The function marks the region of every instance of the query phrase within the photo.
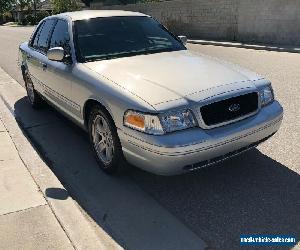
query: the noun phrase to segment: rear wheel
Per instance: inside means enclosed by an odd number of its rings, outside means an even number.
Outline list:
[[[35,89],[32,81],[28,74],[25,73],[24,78],[25,82],[25,86],[27,93],[27,97],[29,102],[33,108],[37,109],[41,107],[42,105],[42,99]]]
[[[120,142],[118,137],[116,128],[112,120],[108,114],[104,111],[100,105],[95,105],[90,112],[88,125],[90,140],[92,147],[93,151],[95,155],[100,168],[104,171],[109,174],[115,174],[119,172],[126,164],[123,154]]]

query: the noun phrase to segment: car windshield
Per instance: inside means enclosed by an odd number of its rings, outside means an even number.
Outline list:
[[[171,51],[184,50],[186,49],[180,41],[170,33],[159,23],[150,17],[140,16],[126,16],[124,17],[111,17],[97,18],[75,21],[74,25],[75,29],[75,42],[79,61],[87,61],[102,60],[136,55]]]

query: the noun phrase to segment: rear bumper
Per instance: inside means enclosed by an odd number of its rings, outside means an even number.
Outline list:
[[[276,100],[273,103],[261,109],[259,113],[249,118],[226,126],[208,130],[204,130],[200,128],[196,128],[169,134],[162,136],[152,136],[137,132],[130,129],[118,130],[125,158],[128,162],[145,170],[154,173],[162,175],[169,175],[178,174],[196,169],[227,158],[255,146],[272,135],[277,132],[281,124],[283,116],[283,109]]]

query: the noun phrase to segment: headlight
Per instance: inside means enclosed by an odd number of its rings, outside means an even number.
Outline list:
[[[261,90],[260,91],[260,95],[261,103],[262,107],[267,105],[272,102],[273,102],[274,98],[274,95],[273,90],[271,86],[267,86],[269,87],[266,87]]]
[[[168,113],[160,116],[161,123],[166,133],[167,132],[171,132],[185,129],[190,128],[196,126],[196,122],[192,113],[192,111],[188,110],[182,110],[184,111],[180,111]]]
[[[154,115],[146,114],[141,112],[133,111],[130,110],[125,113],[124,118],[124,125],[139,131],[144,132],[150,134],[159,135],[164,134],[164,131],[162,127],[159,119],[158,116]]]
[[[189,128],[196,126],[196,122],[192,113],[190,110],[186,110],[174,112],[168,112],[170,113],[156,115],[146,114],[141,112],[129,110],[125,113],[124,118],[124,125],[133,129],[150,134],[157,135],[161,135],[166,133]]]

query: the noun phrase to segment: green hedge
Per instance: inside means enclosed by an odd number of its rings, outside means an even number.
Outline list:
[[[25,25],[34,25],[40,22],[41,20],[50,15],[50,13],[46,11],[38,11],[36,14],[36,20],[35,17],[34,13],[32,13],[32,12],[26,15],[25,16],[21,23],[18,24]]]

